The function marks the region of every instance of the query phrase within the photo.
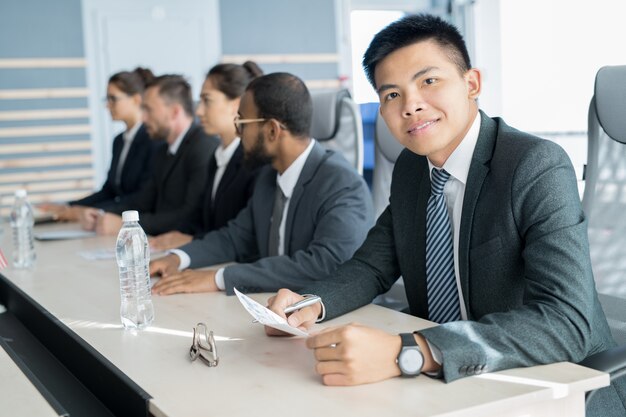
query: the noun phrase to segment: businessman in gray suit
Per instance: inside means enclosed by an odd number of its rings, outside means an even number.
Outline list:
[[[224,227],[173,251],[174,253],[151,263],[150,272],[163,276],[152,290],[158,294],[225,290],[230,296],[234,287],[243,292],[275,291],[284,287],[296,290],[330,275],[342,263],[350,258],[361,244],[373,222],[373,208],[370,194],[364,181],[342,156],[324,148],[309,136],[312,113],[311,97],[303,82],[292,74],[274,73],[256,79],[250,83],[240,103],[239,118],[235,121],[243,144],[245,162],[254,165],[263,162],[271,163],[260,171],[253,194],[246,208]],[[198,271],[192,269],[227,262],[238,263],[215,271]]]
[[[564,361],[576,362],[614,345],[596,293],[589,258],[585,217],[580,204],[574,171],[566,154],[557,145],[521,132],[480,112],[476,101],[481,89],[480,71],[472,69],[463,39],[453,26],[434,16],[409,16],[383,29],[372,41],[363,59],[367,75],[379,95],[381,114],[397,140],[406,147],[396,162],[392,179],[390,202],[359,250],[328,279],[303,288],[300,293],[318,294],[323,302],[294,313],[287,318],[292,326],[307,328],[315,321],[335,317],[369,303],[375,296],[388,290],[399,276],[403,276],[411,314],[440,323],[438,327],[396,335],[356,324],[327,329],[307,340],[308,347],[315,350],[317,370],[327,385],[348,385],[374,382],[396,376],[415,376],[425,372],[449,382],[467,376],[510,368]],[[624,409],[613,386],[602,390],[606,409],[590,410],[597,415],[623,415]],[[270,300],[270,307],[282,316],[286,306],[304,298],[290,290],[282,290]],[[274,329],[266,328],[269,335],[278,333]]]

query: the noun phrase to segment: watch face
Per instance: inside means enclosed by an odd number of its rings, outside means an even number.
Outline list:
[[[410,349],[404,349],[400,355],[398,363],[401,370],[406,374],[418,374],[422,367],[423,361],[423,357],[421,353],[418,349],[414,348],[413,349],[409,348]]]

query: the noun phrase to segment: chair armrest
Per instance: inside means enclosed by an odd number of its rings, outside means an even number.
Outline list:
[[[606,350],[595,354],[588,357],[578,364],[603,372],[609,373],[610,375],[611,381],[624,375],[626,375],[626,345]]]

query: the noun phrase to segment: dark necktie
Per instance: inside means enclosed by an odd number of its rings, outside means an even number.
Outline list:
[[[285,204],[287,200],[286,196],[283,193],[279,185],[277,183],[274,201],[268,243],[268,256],[278,256],[279,252],[280,235],[279,233],[280,225],[282,220]]]
[[[429,319],[440,324],[461,319],[460,304],[457,290],[454,266],[454,253],[451,223],[446,204],[446,200],[442,190],[451,175],[446,171],[432,168],[431,193],[427,204],[426,229],[426,270]]]

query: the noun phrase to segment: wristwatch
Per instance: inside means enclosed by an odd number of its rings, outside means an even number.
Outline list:
[[[424,357],[412,333],[401,333],[400,335],[402,343],[402,347],[396,361],[403,377],[413,377],[420,374],[424,363]]]

